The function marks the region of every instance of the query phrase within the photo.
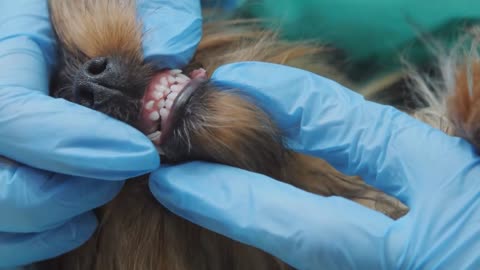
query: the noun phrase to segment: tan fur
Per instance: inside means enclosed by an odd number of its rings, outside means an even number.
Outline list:
[[[480,27],[476,26],[468,30],[460,37],[458,42],[451,49],[439,48],[435,47],[432,49],[437,61],[435,64],[437,76],[426,76],[411,68],[412,71],[410,77],[414,83],[410,87],[415,91],[418,98],[418,105],[423,108],[413,112],[413,116],[441,130],[450,135],[464,138],[480,150],[480,58],[478,54],[478,46],[480,42]]]
[[[340,82],[347,86],[351,84],[346,77],[341,74],[333,65],[329,64],[329,60],[331,60],[334,49],[312,42],[288,42],[280,40],[277,32],[260,28],[257,24],[257,20],[233,19],[232,20],[211,22],[204,25],[203,30],[204,34],[193,61],[201,63],[209,68],[207,71],[213,72],[218,66],[228,63],[251,60],[268,62],[282,64],[300,68],[325,76]]]
[[[136,10],[135,1],[109,0],[50,0],[50,14],[52,22],[55,26],[55,30],[61,38],[62,46],[72,52],[80,51],[90,58],[110,55],[113,52],[130,58],[137,59],[141,62],[143,59],[141,43],[142,41],[142,33],[141,24],[136,18]]]
[[[289,267],[275,258],[255,248],[246,246],[201,228],[172,214],[160,205],[150,194],[145,178],[129,180],[121,193],[113,201],[96,211],[101,224],[94,236],[80,248],[40,265],[48,269],[148,270],[165,269],[171,270],[202,269],[289,269]],[[206,102],[205,122],[192,137],[188,137],[197,148],[197,154],[206,159],[216,157],[220,162],[263,173],[318,194],[327,195],[339,195],[352,199],[369,207],[396,217],[403,215],[406,209],[400,202],[364,184],[360,178],[342,175],[323,160],[287,152],[279,144],[270,142],[267,137],[258,137],[258,142],[246,138],[255,138],[255,134],[268,134],[276,128],[260,110],[234,92],[219,92],[213,94],[212,102]],[[132,0],[51,0],[52,19],[56,30],[65,47],[72,52],[80,51],[91,57],[109,55],[113,53],[139,58],[141,47],[140,28],[135,19],[135,6]],[[309,44],[280,42],[274,33],[259,30],[246,22],[237,22],[206,24],[203,39],[193,61],[202,64],[210,71],[225,63],[247,60],[265,61],[301,67],[341,81],[342,76],[320,59],[328,58],[329,50]],[[249,147],[263,145],[269,156],[262,156],[262,151],[252,150],[254,154],[249,154]],[[201,145],[212,144],[216,147],[202,149]],[[280,170],[270,164],[283,164]],[[255,38],[253,33],[261,33],[261,38]],[[250,161],[259,158],[261,163]]]
[[[480,148],[480,62],[477,60],[469,63],[460,68],[457,73],[455,93],[448,100],[447,106],[449,115],[451,120],[455,126],[455,134],[468,140],[478,148]]]

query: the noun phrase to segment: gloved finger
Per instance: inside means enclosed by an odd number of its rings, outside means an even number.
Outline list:
[[[297,151],[323,158],[347,175],[359,175],[369,183],[377,187],[407,203],[413,194],[423,194],[422,190],[431,192],[440,185],[440,181],[454,179],[458,172],[455,168],[460,168],[478,163],[479,159],[475,154],[472,147],[462,140],[448,136],[438,130],[434,129],[391,107],[368,102],[361,96],[335,82],[309,72],[285,66],[254,62],[246,62],[222,66],[211,77],[220,85],[242,89],[258,103],[280,126],[285,132],[290,147]]]
[[[48,80],[50,76],[50,70],[55,63],[56,49],[56,42],[54,38],[49,18],[47,1],[43,0],[19,0],[17,1],[5,1],[2,5],[0,12],[0,80],[3,87],[8,86],[18,86],[40,91],[46,94],[48,93]]]
[[[11,267],[25,265],[35,262],[52,258],[72,250],[78,247],[89,239],[97,227],[97,219],[91,211],[74,218],[66,223],[50,230],[39,233],[13,234],[11,233],[0,233],[0,267]]]
[[[342,198],[334,197],[327,198],[308,193],[289,185],[271,179],[266,176],[222,165],[199,162],[161,168],[151,174],[149,183],[154,196],[166,207],[178,215],[206,228],[243,243],[257,247],[281,259],[298,269],[315,269],[319,267],[327,269],[381,269],[382,259],[378,257],[385,252],[385,238],[393,222],[390,218]]]
[[[95,111],[61,99],[55,99],[36,92],[21,88],[0,88],[0,154],[9,158],[28,165],[50,171],[71,175],[109,180],[122,180],[147,173],[159,166],[159,156],[151,141],[139,131],[121,122]]]
[[[177,68],[185,66],[191,60],[201,38],[202,32],[202,22],[200,0],[141,0],[137,3],[139,18],[143,21],[144,35],[143,47],[146,60],[152,63],[158,68]]]
[[[119,192],[123,185],[122,181],[106,181],[63,175],[35,169],[2,159],[0,163],[0,214],[2,218],[0,222],[0,232],[26,233],[46,231],[58,226],[71,218],[103,205],[109,201]]]

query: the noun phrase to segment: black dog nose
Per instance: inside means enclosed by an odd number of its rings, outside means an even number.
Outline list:
[[[108,61],[109,63],[108,58],[104,57],[100,57],[92,59],[85,64],[85,71],[87,75],[94,77],[99,77],[99,78],[110,75],[107,73],[112,73],[107,69]]]
[[[95,108],[107,102],[114,97],[121,95],[121,91],[119,81],[121,81],[122,72],[121,71],[118,64],[112,58],[102,57],[97,57],[86,62],[79,70],[75,78],[74,85],[74,93],[77,101],[84,105]]]
[[[80,71],[81,75],[86,80],[92,83],[98,84],[105,87],[115,89],[119,87],[118,83],[122,76],[122,71],[123,65],[118,61],[114,58],[101,57],[97,57],[90,60],[85,63],[84,64]]]

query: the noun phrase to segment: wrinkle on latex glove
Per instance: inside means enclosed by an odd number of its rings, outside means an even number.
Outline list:
[[[202,21],[200,0],[142,0],[138,2],[138,13],[143,22],[144,36],[143,48],[146,61],[153,63],[158,68],[179,68],[184,66],[189,63],[194,54],[202,35]]]

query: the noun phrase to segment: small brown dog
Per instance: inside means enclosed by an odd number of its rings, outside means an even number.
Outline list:
[[[50,0],[51,19],[61,47],[60,56],[62,60],[52,81],[51,95],[69,100],[99,111],[132,125],[151,137],[162,155],[162,162],[176,163],[191,160],[203,160],[221,163],[265,174],[308,191],[325,196],[343,196],[397,219],[407,212],[407,208],[399,201],[365,184],[360,178],[343,175],[322,160],[290,151],[283,143],[282,133],[267,115],[237,89],[224,90],[208,80],[208,72],[223,64],[240,61],[255,60],[289,65],[309,70],[345,83],[344,79],[326,63],[330,53],[326,48],[308,44],[282,42],[274,33],[263,30],[244,20],[218,21],[204,25],[203,38],[191,63],[182,70],[155,70],[143,60],[141,23],[136,19],[136,0]],[[258,249],[244,245],[202,228],[172,214],[151,196],[145,177],[128,180],[122,192],[111,202],[95,211],[101,223],[94,236],[81,247],[59,257],[37,264],[40,269],[154,270],[159,269],[179,270],[194,269],[291,269],[288,265]],[[413,115],[452,134],[464,136],[474,143],[478,135],[474,122],[476,111],[473,103],[480,78],[480,65],[474,65],[472,69],[460,71],[455,77],[457,94],[448,103],[444,102],[451,92],[443,92],[428,101],[433,105],[433,99],[439,106],[416,111]],[[423,87],[425,81],[416,76],[422,97],[431,96],[431,90]],[[467,74],[474,74],[473,89],[469,83]],[[439,124],[438,120],[447,119],[447,129]],[[190,74],[190,78],[181,73]]]

